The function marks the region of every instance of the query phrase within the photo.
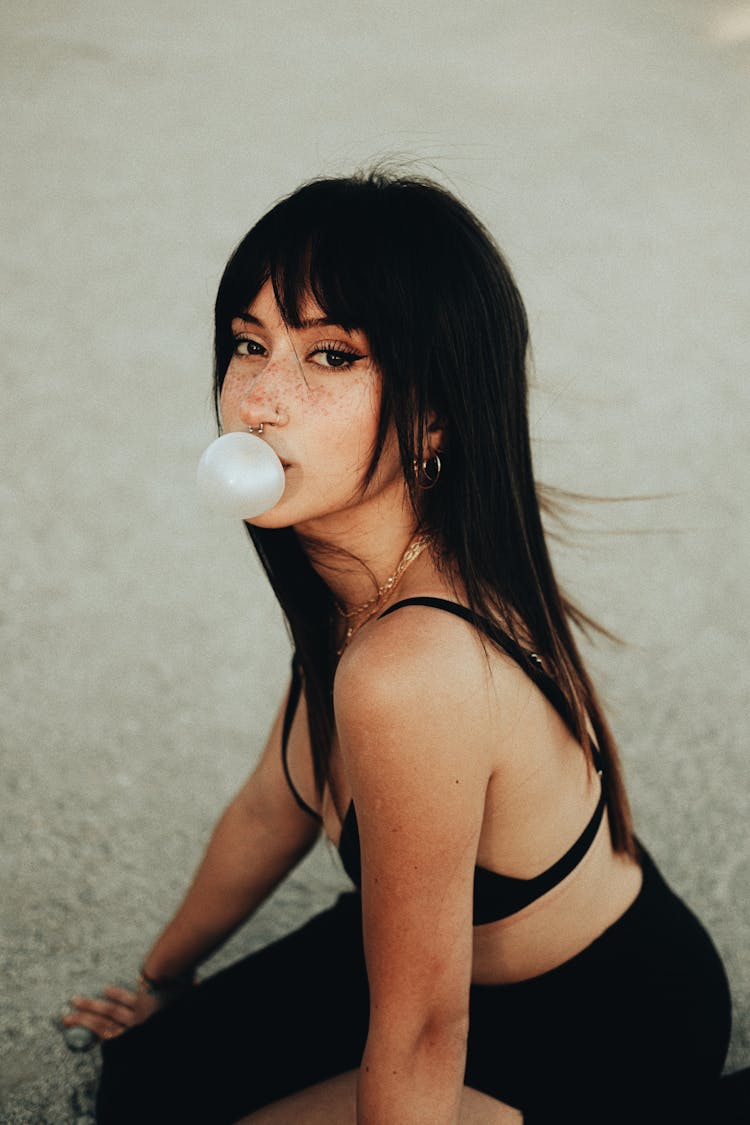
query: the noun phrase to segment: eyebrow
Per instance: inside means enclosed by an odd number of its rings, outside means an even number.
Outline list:
[[[341,328],[349,333],[353,330],[347,329],[342,325],[329,317],[319,317],[302,320],[299,325],[300,329],[306,329],[323,326],[335,326]],[[257,317],[247,312],[241,312],[236,314],[235,319],[239,319],[246,323],[253,324],[261,328],[265,327],[264,323]]]

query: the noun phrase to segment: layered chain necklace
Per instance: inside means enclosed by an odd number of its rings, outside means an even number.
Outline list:
[[[376,615],[387,598],[395,588],[408,567],[422,552],[429,543],[431,538],[429,534],[423,533],[414,538],[408,545],[395,570],[378,589],[376,594],[367,601],[347,610],[335,601],[335,605],[338,615],[349,622],[342,645],[337,651],[337,655],[341,655],[357,631]]]

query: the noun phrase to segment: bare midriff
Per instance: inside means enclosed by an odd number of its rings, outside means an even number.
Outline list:
[[[636,899],[642,885],[642,871],[635,859],[613,852],[606,811],[591,847],[576,867],[562,882],[520,911],[504,919],[474,927],[473,982],[477,984],[502,984],[526,980],[556,968],[582,951],[623,915]]]

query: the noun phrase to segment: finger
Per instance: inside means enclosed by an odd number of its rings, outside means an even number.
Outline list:
[[[127,1029],[124,1026],[110,1023],[109,1025],[105,1025],[100,1029],[96,1030],[96,1034],[103,1040],[107,1040],[118,1037]]]
[[[113,1000],[75,996],[71,998],[71,1003],[77,1011],[103,1017],[116,1023],[128,1026],[133,1022],[133,1008]]]
[[[105,998],[111,999],[128,1008],[134,1008],[138,997],[137,993],[119,986],[109,986],[104,989],[104,994]]]
[[[90,1031],[100,1039],[107,1040],[122,1034],[126,1027],[113,1020],[89,1011],[82,1011],[72,1015],[63,1017],[62,1021],[66,1028],[70,1029],[74,1027],[84,1028]]]

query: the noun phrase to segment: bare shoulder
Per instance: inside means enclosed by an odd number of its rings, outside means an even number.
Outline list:
[[[402,706],[412,708],[419,702],[437,715],[446,707],[456,708],[468,703],[475,707],[489,685],[490,676],[486,654],[476,630],[460,617],[420,605],[409,605],[388,616],[373,622],[358,635],[342,657],[336,676],[334,697],[338,715],[340,706],[350,713],[352,708],[363,715]]]
[[[513,718],[526,701],[531,681],[510,658],[496,650],[470,622],[460,616],[426,605],[406,605],[362,630],[342,657],[335,680],[334,700],[337,717],[363,722],[382,721],[394,713],[402,722],[405,715],[418,715],[432,727],[442,725],[480,738],[490,725],[495,747],[504,715]]]
[[[504,731],[512,732],[527,685],[514,664],[483,643],[480,632],[462,617],[427,606],[410,604],[364,628],[341,659],[334,686],[334,706],[342,756],[350,781],[355,785],[354,772],[366,785],[373,784],[379,793],[389,782],[402,789],[408,770],[437,788],[449,781],[485,789],[504,754],[504,744],[512,754],[513,737],[505,738]]]

